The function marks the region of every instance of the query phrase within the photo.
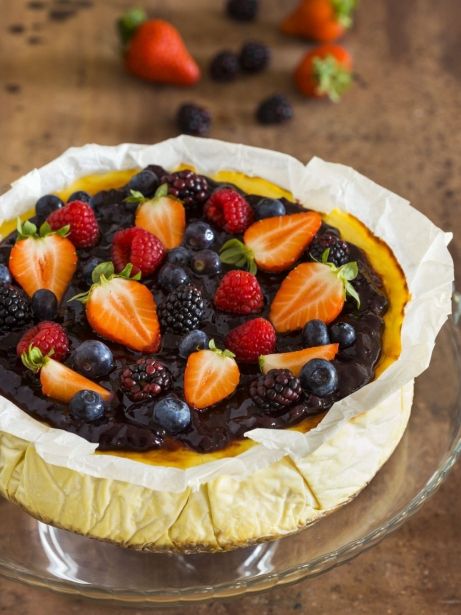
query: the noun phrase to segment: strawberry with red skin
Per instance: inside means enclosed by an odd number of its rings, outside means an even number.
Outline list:
[[[100,235],[99,227],[93,210],[89,204],[82,201],[75,200],[68,203],[63,207],[54,211],[48,216],[47,221],[52,229],[56,230],[68,225],[70,228],[69,240],[78,248],[89,248],[95,246],[98,242]]]
[[[112,246],[112,258],[117,274],[125,268],[127,264],[132,263],[132,274],[140,273],[143,278],[153,274],[160,266],[165,258],[166,252],[165,248],[160,240],[149,232],[141,228],[131,227],[133,228],[123,229],[114,234]]]
[[[214,300],[214,304],[216,308],[222,311],[237,314],[245,314],[257,313],[263,308],[264,302],[264,297],[260,286],[256,276],[249,272],[238,270],[231,270],[224,275],[215,293]]]
[[[228,349],[235,354],[236,360],[245,363],[256,363],[261,355],[269,354],[274,352],[277,340],[274,328],[269,321],[263,318],[256,318],[243,323],[230,331],[226,337],[225,344]]]
[[[247,201],[237,191],[230,188],[222,188],[215,191],[206,202],[204,208],[204,214],[207,219],[221,229],[228,233],[235,234],[243,233],[252,223],[254,219],[254,214],[253,210]]]
[[[299,36],[321,42],[331,42],[339,38],[352,24],[352,16],[357,4],[357,0],[300,0],[300,2],[293,12],[284,19],[281,25],[282,32],[290,35]]]
[[[335,343],[288,352],[262,355],[259,358],[259,364],[262,373],[266,374],[273,369],[289,369],[295,376],[299,376],[303,366],[312,359],[323,359],[331,361],[335,358],[339,348],[339,344]]]
[[[69,340],[65,331],[61,325],[57,323],[49,321],[42,321],[37,325],[26,331],[21,338],[17,345],[16,351],[18,356],[21,357],[23,353],[27,352],[31,346],[38,348],[44,356],[48,355],[52,356],[57,361],[62,361],[69,354]]]
[[[350,86],[352,82],[352,60],[350,55],[344,47],[332,44],[325,44],[315,48],[307,53],[301,60],[295,71],[294,76],[295,83],[299,91],[305,96],[318,98],[327,97],[334,102],[338,102],[343,94]]]

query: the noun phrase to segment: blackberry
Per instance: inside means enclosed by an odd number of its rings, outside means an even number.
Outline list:
[[[169,193],[182,201],[186,207],[197,205],[201,205],[208,199],[210,192],[210,187],[205,176],[198,175],[189,170],[185,170],[165,175],[161,178],[161,183],[167,183],[169,187]]]
[[[218,53],[212,60],[210,66],[210,75],[213,80],[220,82],[226,82],[233,81],[236,77],[239,71],[239,61],[237,55],[230,51],[225,50]]]
[[[30,301],[22,290],[9,284],[0,284],[0,332],[5,332],[13,330],[17,330],[23,328],[31,322],[32,318],[32,313]]]
[[[127,366],[123,369],[120,378],[120,384],[122,389],[129,399],[136,402],[152,399],[166,393],[170,390],[172,383],[172,377],[170,372],[166,366],[155,358],[141,358],[134,363]]]
[[[226,7],[226,9],[228,16],[235,20],[240,21],[251,21],[255,19],[258,11],[259,5],[258,0],[228,0]]]
[[[293,117],[293,108],[287,99],[281,95],[274,95],[262,101],[258,107],[256,113],[256,117],[259,123],[264,124],[275,124],[282,123],[289,120]]]
[[[176,123],[180,133],[197,136],[207,136],[211,127],[211,115],[206,109],[197,105],[190,103],[185,103],[180,106],[176,115]]]
[[[266,374],[260,376],[251,382],[250,387],[250,394],[254,402],[261,408],[265,410],[281,410],[290,407],[300,400],[302,393],[301,385],[299,380],[289,369],[272,369]]]
[[[339,267],[343,265],[349,261],[349,249],[348,244],[333,233],[328,232],[315,236],[309,247],[309,255],[312,260],[321,261],[323,253],[328,249],[330,250],[328,258],[328,261]]]
[[[249,73],[256,73],[262,71],[268,66],[270,59],[270,55],[269,48],[263,44],[255,41],[251,41],[244,44],[239,55],[239,64],[242,71]]]
[[[186,333],[198,327],[203,316],[204,310],[204,303],[201,291],[193,285],[182,285],[171,292],[159,307],[159,315],[162,326],[177,333]]]

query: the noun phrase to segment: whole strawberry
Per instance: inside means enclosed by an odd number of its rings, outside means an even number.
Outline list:
[[[112,260],[114,264],[116,273],[120,273],[129,262],[133,265],[132,274],[135,275],[140,272],[143,278],[153,274],[159,267],[165,258],[166,252],[165,248],[161,241],[154,235],[148,231],[137,227],[119,230],[114,236],[112,246]]]
[[[254,214],[253,210],[247,201],[236,191],[231,188],[221,188],[213,193],[207,201],[204,207],[204,213],[207,219],[226,232],[234,234],[242,233],[250,226],[254,219]]]
[[[69,351],[69,340],[65,331],[62,326],[54,322],[47,321],[43,321],[25,332],[17,345],[16,351],[19,357],[28,352],[31,346],[38,348],[44,356],[51,355],[55,361],[62,361],[67,355]]]
[[[235,356],[237,361],[248,363],[257,362],[261,355],[269,354],[274,352],[276,345],[276,333],[271,323],[267,320],[263,318],[256,318],[242,324],[231,330],[228,334],[225,340],[225,345]]]
[[[256,313],[260,311],[264,304],[264,299],[260,285],[255,275],[249,272],[240,270],[232,270],[224,275],[216,291],[214,298],[214,303],[217,309],[226,312],[237,314],[245,314]]]
[[[48,216],[47,220],[52,230],[57,230],[68,225],[70,226],[70,233],[68,237],[73,244],[78,248],[89,248],[96,245],[100,236],[100,231],[93,209],[85,202],[76,200],[68,203],[63,207],[53,212]]]

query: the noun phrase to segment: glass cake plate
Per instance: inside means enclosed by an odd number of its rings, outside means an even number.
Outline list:
[[[276,541],[226,553],[185,555],[171,554],[153,554],[131,551],[59,530],[33,519],[14,505],[0,498],[0,574],[15,580],[69,594],[135,607],[171,606],[215,599],[222,599],[265,590],[318,575],[352,558],[375,544],[411,517],[436,490],[448,474],[461,450],[461,330],[456,316],[445,325],[438,338],[430,368],[417,380],[414,404],[409,425],[396,451],[371,483],[352,502],[298,534]],[[455,314],[460,312],[461,303],[455,298]]]

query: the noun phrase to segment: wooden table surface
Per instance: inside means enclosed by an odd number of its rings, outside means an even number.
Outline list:
[[[70,146],[92,142],[114,144],[125,141],[151,143],[175,135],[174,114],[179,103],[191,100],[205,104],[214,116],[213,137],[281,150],[306,161],[313,155],[348,164],[405,197],[446,230],[459,231],[461,183],[460,162],[461,140],[461,13],[458,0],[411,0],[362,0],[354,29],[344,41],[355,57],[356,84],[339,105],[302,99],[293,89],[290,72],[307,44],[280,36],[275,25],[294,1],[261,0],[262,12],[257,24],[238,25],[224,18],[221,0],[142,0],[138,3],[176,24],[205,72],[202,83],[190,91],[145,84],[123,73],[114,30],[114,19],[131,4],[128,0],[1,0],[0,73],[0,188],[35,166],[44,164]],[[459,549],[461,538],[461,469],[458,465],[437,494],[416,516],[378,546],[349,563],[313,581],[240,600],[194,607],[197,614],[304,613],[329,615],[337,612],[361,614],[373,613],[439,615],[461,613],[461,579]],[[135,611],[99,606],[30,588],[0,579],[0,612],[15,615],[67,615],[74,612],[124,614]],[[227,85],[216,84],[206,76],[206,67],[211,55],[224,47],[237,49],[241,42],[250,38],[264,40],[273,48],[273,67],[264,74]],[[259,127],[253,119],[255,106],[263,97],[277,91],[286,93],[295,105],[295,118],[289,126]],[[458,233],[451,247],[459,273],[461,241]],[[173,615],[184,610],[168,610]]]

